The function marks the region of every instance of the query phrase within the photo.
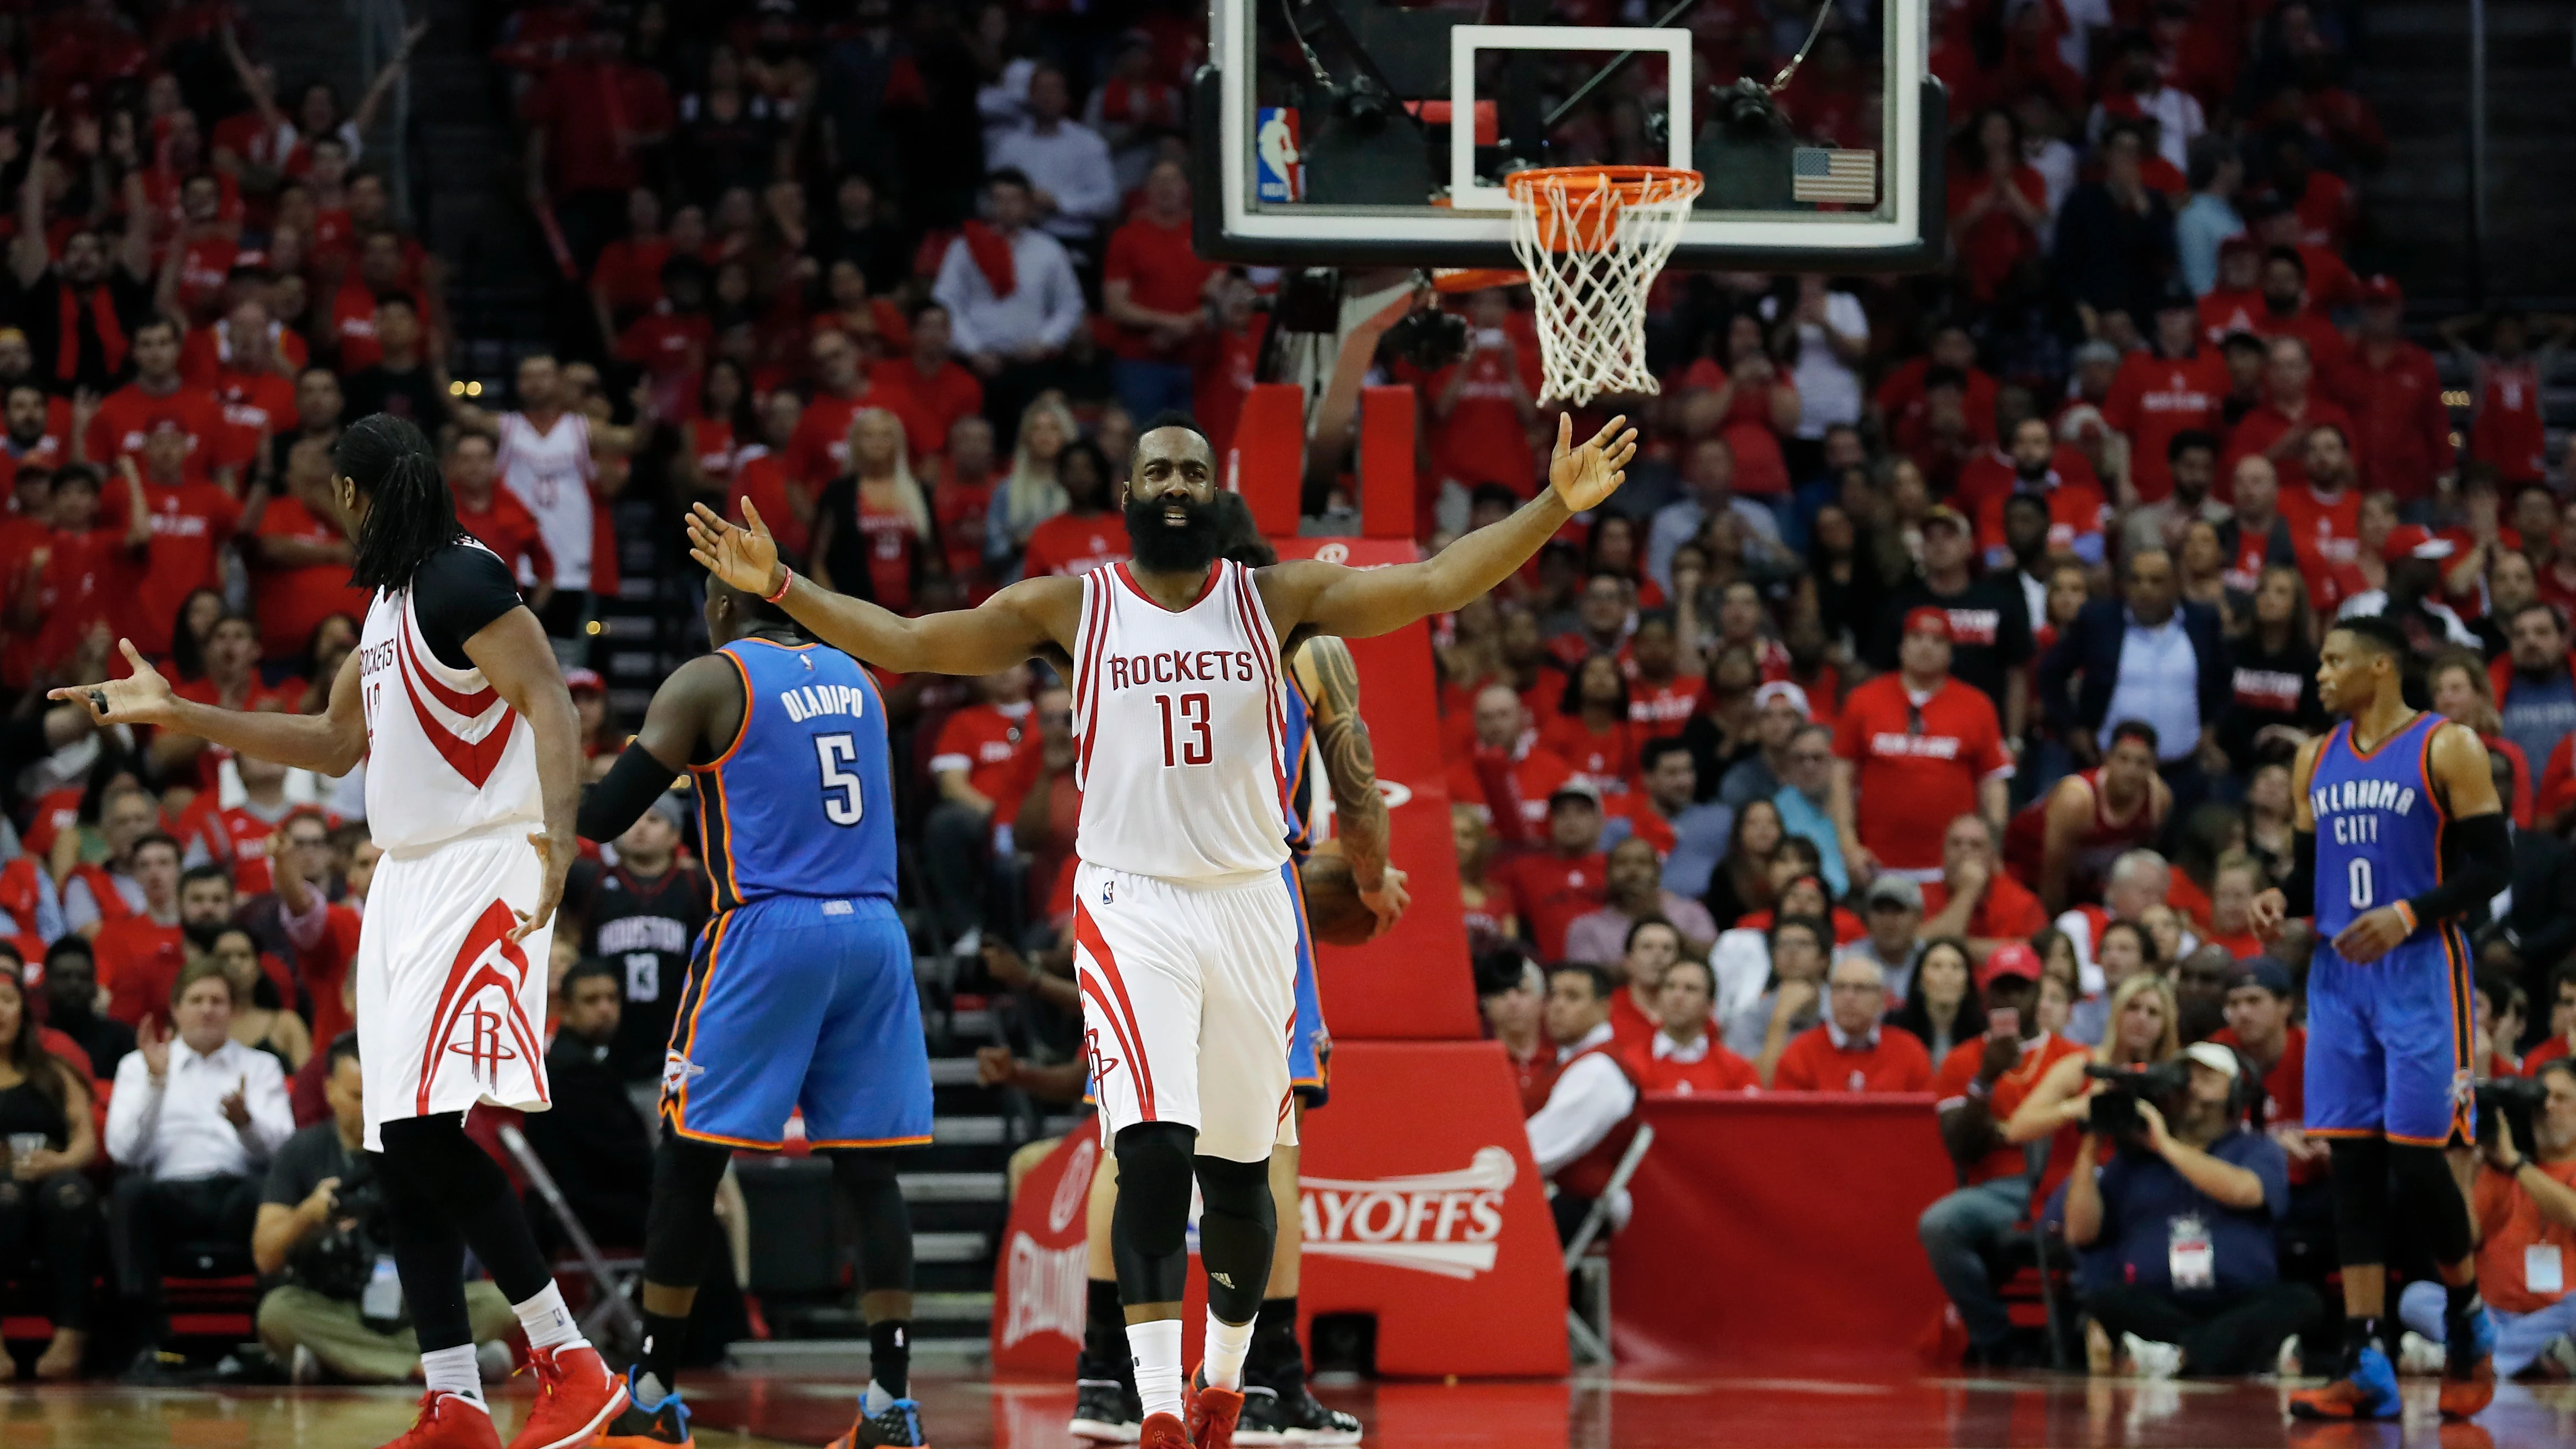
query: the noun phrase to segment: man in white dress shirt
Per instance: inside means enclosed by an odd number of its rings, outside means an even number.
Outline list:
[[[1605,1189],[1611,1168],[1633,1134],[1631,1122],[1638,1097],[1630,1068],[1614,1046],[1609,1014],[1615,985],[1605,969],[1586,963],[1567,963],[1552,968],[1545,1011],[1548,1034],[1556,1041],[1562,1067],[1545,1104],[1525,1122],[1536,1166],[1552,1185],[1551,1208],[1562,1241],[1569,1239]],[[1627,1208],[1623,1191],[1612,1202],[1612,1224],[1625,1223]]]
[[[1077,250],[1088,250],[1102,226],[1115,217],[1121,197],[1108,145],[1096,131],[1069,116],[1071,101],[1067,79],[1056,66],[1040,63],[1029,76],[1027,125],[1002,137],[989,158],[992,168],[1014,167],[1029,177],[1038,226]]]
[[[985,415],[996,427],[999,451],[1006,456],[1014,445],[1021,411],[1039,392],[1061,380],[1065,348],[1085,317],[1081,288],[1062,243],[1030,224],[1035,205],[1031,177],[1014,167],[998,167],[986,177],[985,222],[1006,251],[999,255],[978,253],[973,227],[950,243],[934,285],[934,297],[949,313],[953,353],[984,381]]]
[[[150,1021],[118,1068],[104,1138],[109,1156],[122,1170],[111,1201],[111,1236],[120,1293],[140,1314],[149,1337],[161,1333],[160,1278],[180,1247],[219,1243],[246,1255],[259,1197],[260,1171],[295,1129],[279,1059],[229,1039],[233,997],[219,966],[204,960],[183,970],[173,994],[174,1029]],[[141,1362],[157,1360],[156,1346],[147,1342]]]

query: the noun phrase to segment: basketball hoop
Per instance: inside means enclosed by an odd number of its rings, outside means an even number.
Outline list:
[[[1646,369],[1643,323],[1647,293],[1675,246],[1704,180],[1698,171],[1651,166],[1576,166],[1517,171],[1505,180],[1513,211],[1512,243],[1533,288],[1544,381],[1539,402],[1561,401],[1580,407],[1604,392],[1657,393],[1660,385]]]

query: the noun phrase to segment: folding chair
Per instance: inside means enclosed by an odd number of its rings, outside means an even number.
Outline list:
[[[2063,1372],[2072,1365],[2067,1337],[2073,1324],[2071,1303],[2061,1303],[2061,1295],[2071,1293],[2068,1278],[2073,1268],[2072,1258],[2047,1225],[2032,1220],[2015,1226],[1999,1243],[1997,1254],[2002,1272],[1999,1288],[2008,1304],[2020,1300],[2021,1263],[2029,1263],[2048,1344],[2050,1368]]]
[[[1614,1200],[1623,1192],[1655,1138],[1653,1126],[1641,1125],[1617,1164],[1601,1196],[1596,1200],[1565,1249],[1565,1269],[1572,1283],[1567,1320],[1574,1358],[1578,1363],[1607,1365],[1612,1362],[1609,1338],[1611,1319],[1609,1261],[1604,1241],[1595,1252],[1596,1242],[1608,1227]]]
[[[616,1341],[620,1335],[639,1340],[643,1332],[642,1318],[629,1299],[629,1291],[642,1269],[641,1259],[627,1259],[614,1263],[603,1255],[516,1124],[502,1123],[497,1128],[496,1136],[529,1183],[546,1202],[562,1226],[597,1289],[596,1300],[580,1320],[586,1336],[601,1342]]]

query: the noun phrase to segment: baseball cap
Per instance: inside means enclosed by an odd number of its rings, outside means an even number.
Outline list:
[[[1998,980],[2010,976],[2037,983],[2043,973],[2039,957],[2028,945],[2018,942],[2010,942],[1995,949],[1979,967],[1976,973],[1976,984],[1981,991],[1988,989]]]
[[[2383,273],[2371,275],[2362,285],[2362,300],[2365,305],[2403,305],[2405,298],[2401,284],[2392,276]]]
[[[1599,808],[1602,802],[1602,797],[1597,787],[1588,780],[1575,776],[1560,784],[1550,793],[1549,802],[1551,809],[1558,800],[1570,797],[1580,798]]]
[[[2383,542],[2382,555],[2384,562],[2395,562],[2410,558],[2436,560],[2447,558],[2455,551],[2451,540],[2434,535],[2420,525],[2405,524],[2393,528]]]
[[[2286,999],[2295,993],[2291,972],[2283,962],[2267,955],[2260,955],[2238,962],[2230,978],[2230,987],[2257,986]]]
[[[1874,879],[1864,895],[1864,906],[1876,906],[1883,903],[1899,904],[1909,909],[1921,910],[1922,896],[1919,885],[1910,879],[1890,874],[1881,874]]]
[[[1927,529],[1936,524],[1944,524],[1955,527],[1964,532],[1970,530],[1970,522],[1964,514],[1947,503],[1936,503],[1927,510],[1923,519],[1923,526]]]
[[[1903,622],[1903,634],[1928,633],[1947,641],[1953,638],[1950,619],[1946,610],[1924,605],[1908,611]]]
[[[1792,681],[1773,681],[1759,686],[1752,697],[1757,710],[1766,708],[1775,701],[1785,700],[1794,707],[1802,718],[1811,715],[1810,701],[1804,689]]]
[[[2079,365],[2090,362],[2107,362],[2116,364],[2122,359],[2119,348],[2107,340],[2093,339],[2077,347],[2072,355],[2072,360]]]
[[[2212,1041],[2199,1041],[2186,1046],[2183,1054],[2188,1060],[2218,1072],[2231,1081],[2237,1080],[2242,1070],[2237,1053],[2229,1047]]]
[[[2197,311],[2197,299],[2188,286],[2177,279],[2168,283],[2158,294],[2156,305],[2158,311],[2174,310]]]
[[[598,693],[605,693],[604,680],[597,672],[585,667],[577,667],[564,672],[563,678],[568,691],[576,693],[587,691]]]
[[[656,797],[647,808],[648,813],[659,815],[675,830],[685,830],[686,819],[685,807],[679,795],[666,791]]]

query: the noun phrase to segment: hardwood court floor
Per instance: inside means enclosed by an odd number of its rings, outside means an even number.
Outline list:
[[[2404,1423],[2357,1426],[2291,1424],[2283,1416],[2280,1386],[2268,1383],[2136,1383],[2041,1375],[1973,1379],[1904,1375],[1847,1378],[1648,1378],[1588,1375],[1569,1382],[1383,1384],[1325,1391],[1324,1397],[1368,1422],[1368,1444],[1398,1449],[1972,1449],[1982,1446],[2087,1449],[2561,1449],[2576,1442],[2576,1386],[2508,1386],[2474,1425],[2440,1425],[2431,1414],[2430,1384],[2413,1385]],[[0,1447],[32,1449],[372,1449],[408,1424],[412,1394],[392,1389],[142,1390],[103,1385],[60,1388],[0,1384]],[[822,1444],[847,1426],[858,1374],[770,1373],[696,1376],[689,1385],[700,1445],[720,1449]],[[917,1382],[935,1449],[1069,1449],[1070,1387],[942,1375]],[[528,1391],[515,1385],[498,1396],[503,1437],[522,1417]]]

